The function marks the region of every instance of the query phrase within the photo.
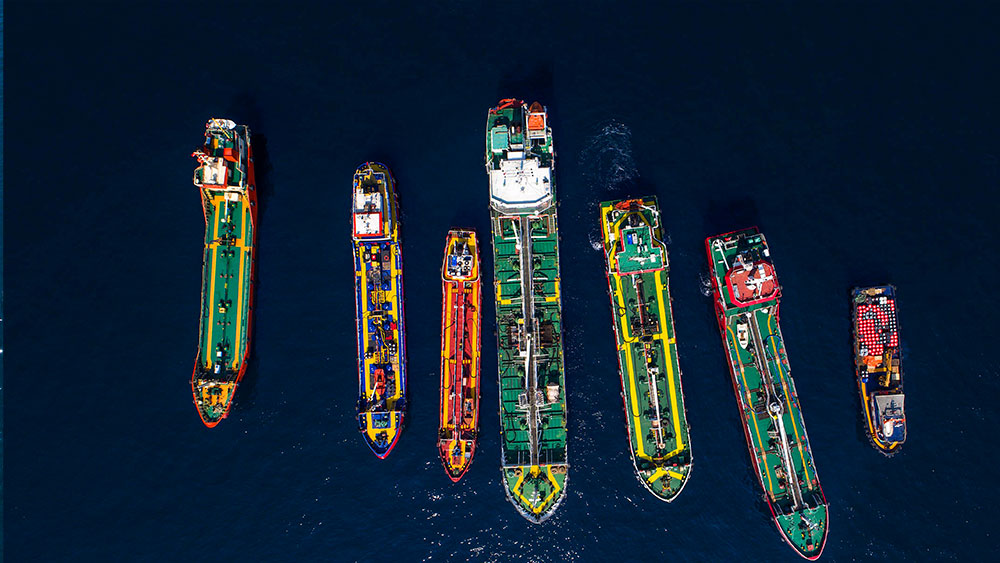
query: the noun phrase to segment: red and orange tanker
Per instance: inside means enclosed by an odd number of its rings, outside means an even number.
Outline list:
[[[481,289],[477,238],[473,231],[451,230],[448,235],[442,271],[443,292],[442,311],[442,345],[440,415],[438,443],[439,454],[448,476],[456,483],[465,474],[472,461],[476,446],[479,418],[480,373]]]

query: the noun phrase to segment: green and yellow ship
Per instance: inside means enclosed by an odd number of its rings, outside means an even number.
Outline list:
[[[191,154],[199,161],[192,180],[200,190],[206,227],[204,247],[198,353],[192,375],[191,384],[195,405],[204,424],[212,428],[228,415],[238,385],[246,370],[249,352],[254,283],[256,228],[256,197],[254,171],[249,129],[230,120],[213,118],[206,123],[204,146]]]
[[[775,523],[786,542],[800,555],[810,560],[818,559],[824,548],[828,530],[828,506],[820,484],[779,326],[779,307],[781,291],[764,237],[755,227],[706,239],[706,245],[717,316],[750,457]]]
[[[505,99],[488,112],[486,131],[486,167],[489,178],[496,300],[499,370],[502,478],[508,498],[528,521],[540,523],[552,515],[565,496],[568,479],[566,397],[562,340],[558,235],[555,199],[553,142],[545,108],[536,102],[530,106],[519,100]]]
[[[679,494],[687,482],[692,466],[692,455],[677,353],[668,278],[669,264],[667,251],[662,237],[661,218],[655,197],[604,202],[600,207],[603,242],[621,380],[627,432],[634,466],[640,482],[659,499],[670,502]]]

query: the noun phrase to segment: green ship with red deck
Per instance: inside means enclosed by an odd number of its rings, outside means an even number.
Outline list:
[[[776,525],[787,543],[806,559],[815,560],[822,554],[828,532],[828,506],[820,484],[788,362],[779,323],[779,307],[781,291],[764,237],[755,227],[706,239],[706,248],[711,274],[715,308],[751,460]]]

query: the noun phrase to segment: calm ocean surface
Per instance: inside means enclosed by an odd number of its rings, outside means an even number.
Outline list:
[[[993,5],[767,6],[748,4],[649,11],[588,2],[537,8],[443,1],[430,6],[300,7],[199,4],[5,4],[5,111],[4,552],[8,561],[209,561],[363,560],[620,561],[799,560],[774,528],[753,475],[705,282],[704,237],[756,223],[766,234],[784,291],[782,321],[791,365],[832,520],[824,561],[978,560],[998,556],[996,436],[1000,425],[995,303],[1000,172],[997,8]],[[464,481],[452,485],[436,458],[441,256],[446,230],[455,225],[489,232],[487,183],[482,164],[486,110],[509,95],[547,104],[556,138],[571,462],[568,497],[550,522],[531,526],[506,500],[500,483],[495,340],[484,339],[481,450]],[[695,461],[692,479],[674,504],[658,502],[635,479],[628,451],[598,230],[597,204],[602,198],[657,194],[669,235],[675,317]],[[262,192],[254,356],[230,417],[212,431],[202,426],[192,403],[189,378],[195,353],[204,222],[191,174],[205,119],[215,115],[248,124],[255,133]],[[348,198],[353,168],[369,158],[387,163],[397,177],[403,224],[410,398],[407,429],[387,461],[376,460],[357,433],[353,415],[357,390]],[[882,281],[898,285],[910,438],[901,455],[887,460],[864,437],[852,371],[848,289]],[[493,333],[491,303],[483,336]]]

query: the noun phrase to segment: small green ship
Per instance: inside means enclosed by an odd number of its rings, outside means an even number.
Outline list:
[[[779,326],[779,307],[781,291],[764,237],[755,227],[706,239],[706,248],[712,279],[715,308],[750,456],[775,523],[787,543],[800,555],[812,561],[820,557],[824,547],[828,530],[828,506],[819,481]]]
[[[191,155],[199,161],[192,180],[200,190],[206,226],[204,247],[198,353],[191,378],[193,396],[200,418],[211,429],[228,416],[238,386],[247,369],[250,346],[256,255],[257,207],[254,165],[249,128],[227,119],[211,118],[205,125],[204,145]]]
[[[658,498],[670,502],[681,492],[691,472],[692,456],[677,353],[668,277],[669,261],[662,235],[660,214],[655,197],[604,202],[600,206],[602,233],[626,419],[626,427],[634,465],[640,482]]]
[[[502,473],[507,496],[527,520],[538,524],[552,515],[564,497],[568,479],[566,399],[562,342],[558,238],[554,182],[554,148],[545,108],[536,102],[529,107],[521,100],[505,99],[489,111],[486,129],[486,168],[489,176],[498,344]]]

